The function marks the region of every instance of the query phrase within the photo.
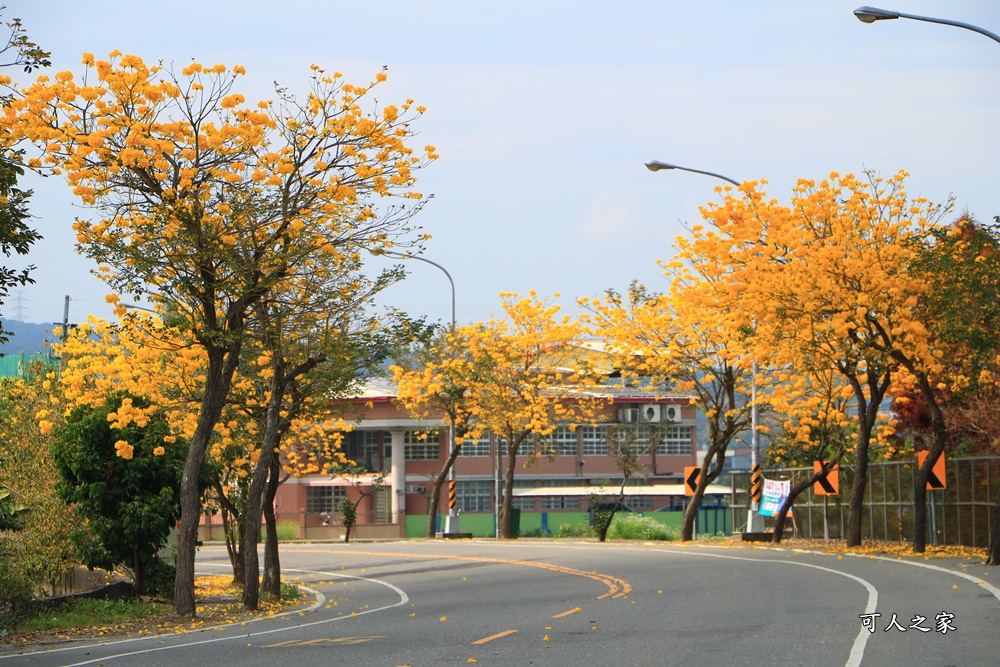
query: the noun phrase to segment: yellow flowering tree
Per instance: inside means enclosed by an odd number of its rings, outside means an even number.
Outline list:
[[[318,265],[307,283],[294,292],[285,292],[282,299],[269,298],[258,303],[253,324],[253,349],[259,349],[255,373],[245,372],[254,381],[255,400],[245,402],[247,413],[254,419],[263,438],[246,493],[246,512],[241,541],[245,559],[242,602],[245,609],[257,609],[259,586],[256,545],[260,534],[260,518],[263,511],[268,528],[265,545],[264,592],[275,598],[280,597],[280,577],[273,500],[279,481],[278,464],[283,442],[293,432],[297,441],[319,435],[320,440],[340,446],[337,438],[324,437],[331,429],[348,430],[344,419],[326,420],[329,401],[347,395],[361,377],[371,373],[396,349],[425,334],[424,326],[396,313],[386,318],[364,313],[362,306],[376,293],[401,276],[392,270],[371,281],[360,277],[360,263],[355,261],[336,264],[337,274],[329,275]],[[330,465],[344,464],[343,453],[327,450],[323,456]]]
[[[501,295],[504,318],[491,318],[488,322],[459,329],[459,337],[474,368],[486,368],[490,371],[482,375],[475,373],[467,379],[464,398],[469,422],[482,432],[490,432],[500,439],[505,450],[506,463],[499,535],[505,538],[511,537],[511,508],[519,447],[536,439],[550,435],[560,423],[573,425],[595,421],[597,410],[607,402],[599,389],[605,377],[585,365],[572,344],[587,332],[579,321],[559,314],[559,306],[531,292],[526,298],[510,293]],[[542,455],[534,454],[527,463]]]
[[[767,399],[781,419],[778,435],[772,442],[767,453],[767,460],[776,465],[799,467],[812,467],[815,461],[821,461],[821,468],[791,485],[788,495],[776,516],[772,539],[776,544],[781,542],[788,513],[799,495],[820,479],[825,479],[829,473],[845,459],[845,454],[851,452],[856,436],[856,421],[849,413],[854,390],[839,372],[827,366],[819,369],[799,368],[791,372],[777,372]]]
[[[119,293],[148,294],[182,320],[206,359],[205,382],[183,478],[174,611],[180,616],[194,616],[194,561],[200,505],[197,481],[240,360],[248,323],[256,305],[318,260],[334,262],[357,256],[362,249],[423,239],[409,221],[424,199],[412,189],[416,170],[435,157],[433,146],[417,153],[405,143],[412,135],[410,124],[424,110],[410,102],[362,110],[371,88],[386,77],[381,72],[369,86],[354,86],[314,65],[309,93],[301,100],[279,87],[273,99],[250,104],[234,89],[243,67],[188,65],[179,71],[114,51],[106,61],[85,53],[83,77],[64,71],[17,91],[0,121],[9,141],[31,140],[41,151],[27,166],[63,174],[83,203],[105,216],[96,220],[78,220],[74,226],[82,252],[100,264],[106,281]]]
[[[464,335],[464,329],[450,329],[414,352],[412,357],[391,367],[393,378],[397,385],[397,399],[414,418],[441,417],[448,425],[452,440],[449,455],[444,465],[434,478],[429,504],[427,538],[435,539],[441,488],[461,451],[465,438],[482,436],[483,423],[472,420],[469,386],[485,381],[492,371],[492,365],[487,363],[487,357],[473,358],[469,353],[469,341]]]
[[[641,285],[633,284],[626,297],[609,290],[604,299],[582,302],[593,314],[594,323],[601,336],[611,342],[626,380],[644,382],[657,387],[672,386],[692,393],[706,414],[708,426],[708,448],[702,464],[697,486],[685,512],[681,540],[691,540],[700,505],[708,486],[721,475],[729,445],[750,426],[751,410],[750,394],[751,370],[745,335],[731,318],[735,310],[723,302],[731,293],[723,280],[691,275],[681,263],[674,263],[669,270],[675,275],[670,295],[650,293]]]
[[[46,378],[47,369],[36,366],[23,378],[0,378],[0,487],[9,491],[7,501],[27,509],[16,516],[17,531],[0,535],[0,589],[6,601],[19,607],[30,599],[39,582],[53,584],[79,563],[76,546],[71,538],[74,533],[81,539],[87,530],[87,523],[76,516],[73,506],[65,504],[58,496],[55,488],[59,478],[52,451],[47,445],[52,427],[61,423],[62,408],[58,392],[52,390],[52,381]],[[39,426],[43,420],[49,427]]]
[[[895,372],[907,358],[925,370],[938,369],[940,352],[918,307],[928,282],[911,271],[915,245],[938,222],[943,210],[921,198],[908,198],[904,185],[906,173],[902,172],[887,180],[868,173],[864,179],[834,173],[823,181],[800,180],[793,190],[789,206],[765,198],[764,192],[744,186],[742,198],[727,197],[722,204],[705,206],[703,214],[711,224],[711,230],[696,230],[684,252],[709,266],[728,267],[737,276],[742,295],[739,302],[747,321],[753,320],[755,357],[778,369],[833,367],[851,387],[857,416],[854,481],[851,494],[847,536],[848,546],[860,545],[862,512],[870,443],[883,419],[879,411]]]

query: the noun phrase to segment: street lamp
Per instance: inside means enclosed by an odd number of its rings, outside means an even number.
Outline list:
[[[401,259],[412,259],[424,262],[435,267],[444,273],[448,280],[451,288],[451,326],[453,330],[456,325],[456,296],[455,285],[451,275],[442,265],[418,255],[412,255],[380,248],[374,248],[369,250],[370,254],[377,256],[384,256],[395,257]]]
[[[712,172],[689,168],[654,160],[645,163],[646,168],[654,172],[662,170],[679,170],[706,175],[724,180],[738,187],[742,184],[723,175]]]
[[[760,459],[759,426],[759,409],[757,399],[757,377],[758,367],[755,358],[752,362],[751,408],[751,481],[759,469]],[[711,176],[728,182],[738,187],[741,185],[738,181],[717,173],[681,166],[654,160],[644,163],[649,170],[654,172],[662,170],[679,170]],[[747,532],[763,532],[763,519],[758,512],[759,503],[751,498],[751,503],[748,511]]]
[[[407,254],[381,248],[373,248],[368,251],[375,256],[388,256],[406,260],[413,259],[432,265],[444,273],[449,282],[451,290],[451,329],[454,334],[456,326],[456,295],[455,284],[449,272],[441,265],[433,261],[420,256]],[[458,511],[451,507],[449,502],[448,516],[446,518],[444,533],[451,534],[460,532]],[[453,424],[449,424],[449,457],[454,451],[455,445]],[[449,471],[449,483],[455,482],[456,477],[454,461]]]
[[[131,309],[144,311],[159,315],[158,311],[151,308],[146,307],[135,304],[120,303],[121,306],[127,309]]]
[[[981,27],[966,23],[952,20],[910,14],[867,6],[862,6],[852,12],[861,22],[870,24],[878,21],[902,18],[959,27],[979,33],[988,37],[1000,43],[1000,36]]]

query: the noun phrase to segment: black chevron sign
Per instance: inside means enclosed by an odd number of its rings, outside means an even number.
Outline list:
[[[696,466],[686,466],[684,472],[684,477],[685,495],[689,496],[693,496],[696,491],[700,474],[700,467]]]
[[[813,493],[816,495],[839,495],[839,466],[835,464],[824,476],[817,478],[813,486]],[[824,466],[823,461],[814,461],[814,473],[822,473]]]
[[[940,454],[933,467],[928,472],[926,487],[927,490],[940,490],[946,488],[945,464],[945,455]],[[928,453],[927,451],[917,452],[918,468],[923,468]]]

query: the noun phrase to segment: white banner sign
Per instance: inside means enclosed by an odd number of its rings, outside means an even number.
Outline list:
[[[790,492],[790,481],[781,481],[764,479],[763,491],[759,514],[765,516],[777,516],[781,507],[787,498]]]

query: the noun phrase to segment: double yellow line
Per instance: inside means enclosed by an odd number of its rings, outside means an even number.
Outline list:
[[[594,571],[590,572],[568,567],[541,562],[485,557],[432,554],[415,554],[388,552],[375,552],[340,549],[294,549],[295,552],[314,553],[338,553],[352,555],[358,555],[435,560],[449,560],[514,565],[539,568],[564,574],[583,577],[600,582],[608,587],[608,591],[595,599],[621,598],[629,594],[632,590],[631,585],[626,581],[615,576]]]

